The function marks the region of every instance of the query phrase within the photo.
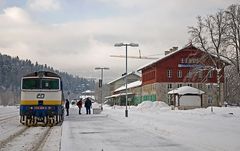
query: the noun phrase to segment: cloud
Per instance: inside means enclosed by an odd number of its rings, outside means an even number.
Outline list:
[[[5,23],[5,21],[9,22],[13,21],[12,22],[20,24],[26,24],[30,23],[30,18],[28,14],[22,9],[18,7],[11,7],[3,10],[4,14],[2,15],[0,15],[1,19],[5,20],[4,21]]]
[[[34,13],[37,17],[33,18],[30,13],[23,9],[18,7],[11,7],[4,9],[0,17],[0,47],[1,53],[5,53],[14,56],[18,56],[23,59],[30,59],[34,62],[36,61],[41,64],[47,64],[55,68],[82,76],[87,77],[99,77],[99,72],[93,70],[97,66],[105,66],[111,69],[106,71],[105,80],[109,81],[125,72],[125,58],[111,58],[110,55],[125,55],[125,47],[116,48],[113,45],[118,42],[134,42],[139,44],[139,48],[135,48],[129,47],[128,51],[128,55],[137,56],[140,48],[142,55],[146,56],[156,54],[163,54],[165,50],[173,46],[178,46],[180,48],[188,43],[187,25],[188,26],[195,22],[195,17],[202,14],[206,16],[208,8],[219,8],[219,6],[215,6],[213,0],[211,2],[211,6],[197,1],[194,3],[188,0],[176,1],[167,1],[163,3],[157,0],[135,0],[131,1],[127,0],[120,1],[116,0],[97,0],[101,1],[102,5],[108,5],[103,8],[114,7],[115,15],[110,15],[98,17],[97,13],[95,18],[81,20],[63,21],[59,23],[52,24],[45,22],[39,23],[37,12]],[[27,4],[32,9],[37,11],[41,10],[48,11],[61,9],[59,1],[29,0]],[[136,70],[139,67],[152,61],[150,60],[140,60],[128,59],[128,71]],[[68,12],[62,12],[59,14],[68,14]]]
[[[27,3],[30,8],[35,11],[48,11],[59,10],[61,8],[59,0],[28,0],[28,3]]]

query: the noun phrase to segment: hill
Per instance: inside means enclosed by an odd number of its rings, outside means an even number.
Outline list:
[[[36,62],[35,64],[31,62],[32,61],[28,59],[26,60],[22,60],[18,58],[20,57],[13,57],[3,54],[0,53],[0,105],[9,105],[18,104],[20,100],[20,89],[21,77],[29,73],[42,70],[54,72],[58,74],[62,77],[64,93],[70,92],[70,97],[76,97],[82,92],[86,90],[94,90],[95,85],[95,81],[94,80],[72,75],[67,73],[68,72],[63,72],[56,70],[52,67],[49,67],[46,63],[45,65],[41,65]]]

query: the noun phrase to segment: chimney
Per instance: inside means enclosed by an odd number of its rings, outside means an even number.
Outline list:
[[[174,46],[176,47],[171,48],[175,50],[174,51],[178,50],[178,47]]]
[[[171,51],[165,51],[165,55],[168,55],[170,52]]]
[[[171,48],[170,48],[169,52],[170,50],[170,54],[171,53],[177,50],[179,48],[177,47],[173,47]]]

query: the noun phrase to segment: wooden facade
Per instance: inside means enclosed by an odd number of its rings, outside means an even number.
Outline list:
[[[210,55],[205,52],[198,49],[190,44],[190,45],[180,50],[175,50],[168,54],[164,57],[160,59],[137,70],[142,72],[142,97],[148,98],[152,101],[163,101],[171,105],[171,101],[167,93],[169,91],[175,88],[183,86],[190,86],[195,87],[202,90],[207,93],[203,95],[203,107],[214,105],[218,106],[223,104],[223,95],[224,71],[224,67],[227,63],[222,60],[217,62],[217,57]],[[216,61],[218,68],[222,69],[218,74],[216,68]],[[217,77],[221,77],[219,82]]]

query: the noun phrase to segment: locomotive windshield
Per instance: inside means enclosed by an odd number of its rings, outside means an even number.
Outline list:
[[[25,78],[27,79],[23,79],[22,84],[22,89],[49,89],[54,90],[59,89],[59,79],[55,79],[41,78],[42,79],[36,78]]]

